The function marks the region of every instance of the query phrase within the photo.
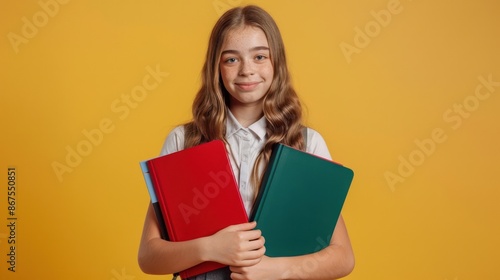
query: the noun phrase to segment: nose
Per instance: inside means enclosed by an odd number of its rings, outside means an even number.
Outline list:
[[[241,65],[240,63],[239,75],[242,76],[246,76],[253,75],[254,73],[254,69],[251,61],[247,60],[242,60]]]

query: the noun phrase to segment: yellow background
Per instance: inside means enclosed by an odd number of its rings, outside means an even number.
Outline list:
[[[260,5],[272,14],[280,27],[284,38],[294,83],[306,107],[306,123],[322,133],[334,158],[355,170],[356,176],[343,212],[348,226],[357,261],[355,271],[346,279],[436,279],[441,280],[500,279],[497,262],[500,258],[500,193],[498,175],[500,152],[500,4],[496,1],[365,0],[361,1],[248,1],[228,0],[204,1],[102,0],[72,1],[51,6],[52,16],[39,3],[59,3],[54,0],[35,1],[2,1],[0,16],[1,169],[0,208],[0,279],[166,279],[143,274],[137,266],[136,255],[148,198],[137,162],[157,155],[165,136],[172,127],[189,119],[191,102],[200,82],[200,72],[210,30],[222,11],[234,5],[251,3]],[[7,169],[10,165],[17,168],[17,273],[7,272]],[[53,168],[54,161],[66,165],[67,149],[84,149],[87,139],[82,131],[95,132],[103,121],[110,127],[100,140],[85,150],[87,154],[59,179]],[[122,95],[129,97],[148,75],[147,67],[167,73],[141,100],[130,105],[128,114],[111,106],[124,106]],[[479,76],[494,81],[494,86],[480,88],[482,100],[474,96],[480,84]],[[391,12],[383,25],[374,19],[381,9]],[[357,51],[347,55],[341,50],[347,43]],[[38,24],[35,31],[23,27],[27,21]],[[388,181],[386,175],[401,176],[397,181]],[[405,161],[414,162],[413,167],[400,167]],[[17,45],[10,41],[20,37],[25,39]],[[363,40],[358,31],[372,34]],[[467,109],[460,115],[456,110],[460,105]],[[442,133],[431,141],[434,130]],[[428,145],[420,149],[419,141]]]

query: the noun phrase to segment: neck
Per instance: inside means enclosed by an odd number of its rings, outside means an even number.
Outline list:
[[[230,106],[230,108],[229,108],[236,119],[240,124],[242,126],[246,128],[257,121],[261,118],[263,114],[262,107],[260,106]]]

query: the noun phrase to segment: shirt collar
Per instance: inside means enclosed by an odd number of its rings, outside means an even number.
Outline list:
[[[230,110],[227,110],[226,127],[226,138],[229,138],[238,131],[241,130],[249,130],[261,140],[265,138],[266,132],[266,120],[264,116],[262,117],[257,121],[252,124],[246,129],[243,127],[241,125],[237,120]]]

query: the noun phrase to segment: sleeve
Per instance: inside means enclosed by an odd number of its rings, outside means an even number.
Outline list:
[[[320,157],[325,158],[329,160],[332,160],[332,158],[329,151],[325,141],[318,131],[313,130],[315,129],[307,128],[307,143],[306,152],[313,154]]]
[[[162,156],[168,154],[182,150],[184,147],[184,126],[177,126],[168,134],[163,144],[160,155]]]

